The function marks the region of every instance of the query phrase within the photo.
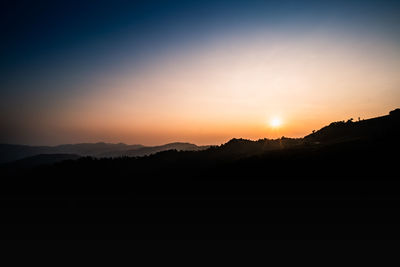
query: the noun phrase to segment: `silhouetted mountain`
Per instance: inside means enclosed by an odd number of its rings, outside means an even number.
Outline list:
[[[60,225],[68,225],[69,235],[82,237],[91,233],[91,237],[112,235],[118,232],[118,237],[165,238],[187,238],[190,232],[192,238],[322,238],[372,238],[400,238],[400,220],[397,215],[400,211],[400,185],[397,154],[400,150],[400,117],[397,109],[386,116],[354,122],[350,121],[333,123],[303,138],[295,139],[283,137],[275,140],[263,139],[256,141],[235,138],[225,144],[198,151],[182,151],[188,144],[180,144],[181,151],[167,150],[153,154],[157,149],[145,152],[152,155],[137,157],[104,158],[84,157],[30,168],[8,169],[0,167],[0,171],[5,178],[0,180],[1,204],[7,208],[3,213],[3,220],[19,222],[26,220],[44,225],[39,234],[50,230],[48,222],[55,222],[54,230]],[[92,227],[100,222],[102,227],[90,233]],[[89,229],[78,226],[90,224]]]
[[[60,145],[53,148],[60,153],[72,153],[77,154],[83,156],[90,156],[97,157],[102,155],[106,155],[108,153],[115,153],[122,152],[128,150],[140,149],[143,145],[136,144],[134,145],[127,145],[123,143],[113,144],[100,142],[98,143],[92,143],[74,144],[70,144]]]
[[[208,146],[198,146],[188,143],[173,143],[160,146],[127,145],[122,143],[116,144],[112,144],[100,142],[101,143],[64,144],[66,145],[52,146],[28,146],[22,145],[0,144],[0,163],[10,162],[13,161],[36,155],[45,154],[74,154],[82,156],[103,157],[139,156],[143,156],[162,151],[171,149],[182,150],[186,151],[191,150],[195,151],[208,148]]]
[[[348,141],[361,140],[361,139],[366,140],[376,138],[397,138],[399,131],[399,108],[398,110],[393,111],[388,115],[370,119],[362,120],[354,122],[350,119],[346,121],[342,121],[334,122],[327,126],[303,138],[306,142],[323,143],[331,143]]]
[[[118,153],[114,154],[110,153],[104,156],[108,157],[110,156],[117,157],[124,156],[135,157],[148,155],[157,153],[163,151],[171,150],[184,151],[198,151],[207,149],[210,146],[198,146],[190,143],[186,143],[174,142],[176,143],[172,143],[164,145],[159,146],[147,147],[143,147],[136,149],[124,151],[123,153]]]
[[[228,142],[220,146],[216,150],[220,157],[224,157],[234,159],[244,158],[246,157],[263,154],[264,153],[278,150],[282,150],[298,146],[303,144],[303,140],[300,138],[289,138],[283,137],[279,139],[260,139],[256,141],[249,140],[243,139],[232,139]]]
[[[255,141],[243,139],[233,139],[226,143],[219,146],[198,146],[188,143],[172,143],[161,146],[147,147],[139,145],[130,146],[123,144],[107,144],[103,143],[89,144],[63,145],[52,147],[31,147],[12,145],[1,145],[7,149],[2,150],[3,154],[8,151],[15,157],[25,154],[43,152],[47,154],[53,151],[61,151],[75,155],[84,156],[116,158],[121,157],[134,157],[149,156],[143,159],[131,159],[132,166],[139,162],[141,166],[159,164],[166,162],[171,167],[179,169],[182,162],[189,163],[189,165],[207,166],[216,162],[235,162],[232,168],[244,161],[252,161],[254,157],[275,160],[276,157],[284,160],[295,155],[303,159],[320,154],[322,158],[334,150],[339,153],[348,149],[356,152],[368,147],[375,149],[387,149],[387,147],[378,148],[380,144],[386,146],[399,143],[400,127],[400,121],[399,110],[394,110],[389,115],[355,122],[351,120],[335,122],[303,138],[296,138],[262,139]],[[118,159],[109,161],[117,163]],[[48,158],[53,157],[49,154]],[[137,170],[141,169],[140,165]]]
[[[320,148],[327,145],[360,141],[375,141],[381,139],[396,142],[400,134],[400,109],[396,109],[388,115],[354,122],[352,119],[345,121],[334,122],[329,125],[324,127],[317,131],[302,138],[291,138],[283,137],[279,139],[261,139],[254,141],[243,139],[233,139],[217,148],[215,152],[220,154],[220,156],[239,158],[263,154],[269,152],[284,150],[284,151],[297,149]]]
[[[143,147],[140,145],[128,145],[120,143],[121,144],[94,143],[84,143],[80,144],[71,144],[55,146],[32,146],[20,145],[4,144],[0,144],[0,162],[8,162],[17,160],[36,155],[45,154],[74,154],[82,156],[96,156],[99,154],[104,154],[108,152],[115,152],[134,149]]]

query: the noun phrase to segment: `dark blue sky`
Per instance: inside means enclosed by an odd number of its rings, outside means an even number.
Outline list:
[[[118,56],[118,50],[128,49],[139,54],[147,54],[188,42],[194,42],[236,29],[269,26],[291,27],[329,25],[336,27],[351,27],[355,30],[369,32],[392,38],[399,38],[399,15],[400,1],[394,1],[233,1],[100,1],[2,1],[1,25],[2,29],[1,56],[1,71],[7,74],[50,62],[54,60],[71,60],[70,56],[78,58],[83,56],[104,57],[99,53],[106,52],[104,58]]]
[[[82,94],[82,84],[91,83],[91,78],[114,73],[121,73],[128,68],[140,68],[162,56],[192,49],[212,40],[216,40],[229,36],[241,36],[245,33],[267,28],[276,32],[295,33],[300,34],[315,31],[332,31],[384,40],[393,44],[400,45],[400,1],[251,1],[117,1],[18,1],[1,1],[0,23],[2,35],[0,45],[0,96],[1,126],[4,130],[0,140],[8,141],[13,133],[20,131],[14,124],[21,125],[26,118],[20,110],[20,106],[42,106],[45,97],[49,102],[67,95]],[[41,113],[32,114],[39,118]]]

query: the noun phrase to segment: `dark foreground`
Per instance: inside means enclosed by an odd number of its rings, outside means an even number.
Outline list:
[[[334,124],[302,139],[261,140],[257,142],[242,140],[233,140],[222,146],[196,152],[167,151],[152,156],[140,158],[100,159],[84,158],[26,168],[16,165],[3,166],[1,184],[2,238],[69,238],[170,239],[332,239],[400,239],[400,188],[398,151],[400,147],[399,134],[399,118],[396,114],[365,121]]]

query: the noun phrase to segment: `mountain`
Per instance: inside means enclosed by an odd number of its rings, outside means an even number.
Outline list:
[[[87,144],[58,146],[54,148],[69,152],[79,150],[82,155],[92,156],[68,163],[74,165],[61,172],[64,173],[75,169],[88,171],[91,177],[95,172],[100,177],[108,173],[114,177],[118,172],[128,176],[131,171],[133,176],[142,178],[147,177],[173,176],[185,179],[191,177],[208,177],[212,174],[218,177],[262,177],[267,174],[271,177],[288,177],[301,176],[314,177],[324,173],[328,176],[341,175],[344,171],[349,175],[356,177],[368,176],[380,174],[392,176],[394,163],[392,155],[396,153],[400,146],[400,121],[399,110],[395,110],[388,115],[355,122],[351,120],[346,121],[334,122],[303,138],[296,138],[262,139],[255,141],[243,139],[233,139],[226,143],[219,146],[205,146],[201,147],[188,143],[173,143],[161,146],[150,147],[138,146],[133,147],[122,144]],[[368,167],[358,169],[345,167],[349,164],[367,165]],[[95,145],[102,149],[93,149]]]
[[[195,231],[197,238],[272,238],[319,238],[323,235],[330,238],[399,238],[400,186],[397,154],[400,150],[400,122],[399,109],[385,116],[355,122],[351,120],[332,123],[302,138],[261,139],[256,141],[241,139],[233,139],[222,145],[196,151],[181,151],[185,148],[195,148],[183,143],[179,145],[180,150],[169,149],[156,153],[160,148],[144,152],[153,154],[143,157],[122,157],[112,158],[80,157],[75,160],[65,160],[51,164],[26,168],[0,166],[0,191],[4,222],[20,222],[43,225],[40,235],[48,229],[50,223],[55,225],[53,229],[67,229],[66,237],[72,236],[85,237],[93,227],[101,222],[101,226],[90,233],[96,237],[105,237],[111,233],[125,237],[162,238],[166,236],[186,238]],[[39,162],[52,160],[52,155],[41,155],[28,160]],[[57,158],[69,158],[69,155],[54,155]]]
[[[209,148],[209,146],[198,146],[190,143],[186,143],[174,142],[176,143],[172,143],[164,145],[159,146],[147,147],[141,147],[137,149],[133,149],[127,150],[121,153],[116,153],[116,155],[115,156],[113,153],[109,153],[105,156],[110,157],[118,157],[122,156],[135,157],[149,155],[168,150],[187,151],[200,151]]]
[[[66,145],[50,146],[30,146],[22,145],[0,144],[0,163],[10,162],[37,155],[48,154],[70,154],[82,156],[103,157],[139,156],[143,156],[162,151],[172,149],[188,151],[186,150],[192,150],[196,151],[208,148],[208,146],[198,146],[188,143],[173,143],[160,146],[145,146],[137,144],[135,145],[127,145],[122,143],[114,144],[99,142],[101,143],[64,144]]]
[[[399,133],[400,109],[397,109],[390,112],[389,115],[353,122],[353,118],[346,121],[342,121],[334,122],[327,126],[311,134],[304,137],[305,142],[309,142],[325,144],[343,142],[348,141],[384,138],[397,138]]]
[[[206,153],[208,157],[213,158],[238,159],[275,151],[291,149],[303,149],[307,147],[314,146],[320,147],[326,145],[338,143],[365,140],[382,137],[387,138],[395,138],[399,133],[399,118],[400,109],[390,111],[390,114],[385,116],[353,122],[352,120],[334,122],[302,138],[290,138],[284,137],[277,139],[262,139],[255,141],[235,138],[220,146],[199,146],[189,143],[185,143],[177,142],[159,146],[128,145],[121,143],[117,144],[101,143],[92,143],[70,144],[55,146],[32,146],[0,144],[0,163],[10,162],[37,155],[48,154],[70,154],[82,156],[89,156],[98,158],[107,157],[117,158],[118,157],[134,157],[145,156],[168,150],[187,151],[199,151],[206,150],[211,148],[212,153],[208,152]],[[387,136],[390,132],[391,136]]]
[[[99,154],[104,154],[108,152],[115,152],[139,148],[144,147],[141,145],[128,145],[120,143],[121,144],[94,143],[84,143],[80,144],[70,144],[55,146],[30,146],[22,145],[4,144],[0,144],[0,163],[8,162],[17,160],[37,155],[46,154],[74,154],[82,156],[96,156]]]
[[[334,122],[302,138],[290,138],[284,137],[277,139],[260,139],[256,141],[235,138],[215,149],[214,153],[220,157],[233,158],[245,158],[251,156],[275,153],[280,151],[306,150],[311,148],[316,149],[320,149],[326,146],[354,143],[363,141],[372,143],[380,140],[384,140],[388,142],[397,142],[398,136],[400,136],[400,108],[392,111],[387,115],[370,119],[360,120],[355,122],[351,119],[344,121]]]
[[[69,154],[83,156],[89,156],[98,158],[109,157],[113,158],[122,157],[136,157],[145,156],[169,150],[186,151],[197,151],[210,150],[205,153],[208,157],[216,159],[236,159],[248,157],[281,150],[310,148],[310,146],[317,147],[333,144],[383,138],[389,139],[396,138],[400,134],[399,127],[400,109],[392,110],[389,115],[354,122],[352,119],[345,121],[334,122],[302,138],[290,138],[284,137],[277,139],[262,139],[255,141],[235,138],[226,143],[219,146],[199,146],[189,143],[177,142],[159,146],[127,145],[122,143],[117,144],[101,143],[92,143],[70,144],[55,146],[32,146],[0,144],[0,163],[10,162],[37,155],[50,154]]]

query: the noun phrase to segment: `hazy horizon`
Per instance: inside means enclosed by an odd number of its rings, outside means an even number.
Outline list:
[[[302,137],[334,121],[382,116],[400,106],[400,3],[396,1],[303,1],[114,1],[78,2],[70,1],[25,1],[5,4],[1,24],[5,32],[1,48],[0,77],[0,143],[36,145],[50,145],[98,142],[136,144],[151,146],[177,142],[188,142],[198,145],[219,145],[233,138],[253,139],[288,137]]]
[[[224,144],[233,139],[242,139],[254,141],[265,139],[273,140],[277,140],[283,138],[283,137],[296,139],[297,138],[303,138],[310,134],[314,131],[317,131],[333,122],[341,121],[345,122],[349,119],[353,119],[353,123],[358,121],[358,117],[348,117],[350,118],[328,122],[322,126],[304,135],[300,136],[278,136],[273,138],[267,136],[259,138],[255,138],[255,139],[238,136],[233,136],[228,139],[223,141],[220,143],[210,143],[200,144],[193,142],[189,140],[176,140],[164,143],[154,143],[150,144],[138,143],[129,143],[114,141],[95,140],[91,140],[80,142],[63,143],[47,144],[35,144],[13,143],[0,143],[0,144],[13,145],[41,146],[51,146],[68,145],[91,144],[95,144],[102,143],[115,145],[118,144],[123,144],[128,146],[141,145],[145,147],[150,147],[161,146],[169,144],[178,143],[184,143],[193,144],[199,146],[218,146]],[[390,111],[385,114],[382,114],[374,117],[362,118],[360,117],[360,121],[372,119],[383,116],[387,116]]]

